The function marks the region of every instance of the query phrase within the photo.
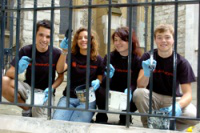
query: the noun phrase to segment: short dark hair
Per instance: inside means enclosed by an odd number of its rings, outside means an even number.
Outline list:
[[[51,25],[49,20],[45,19],[37,22],[36,33],[39,29],[39,27],[43,27],[49,29],[51,29]]]

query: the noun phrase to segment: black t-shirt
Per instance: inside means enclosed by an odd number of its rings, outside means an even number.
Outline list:
[[[172,96],[173,84],[173,53],[170,57],[166,58],[163,58],[158,55],[157,49],[155,49],[154,52],[154,60],[158,61],[155,69],[153,72],[153,91],[159,94],[167,95]],[[177,76],[176,83],[176,96],[182,96],[179,89],[179,84],[181,84],[190,83],[195,81],[195,77],[192,69],[188,61],[184,58],[181,55],[177,54],[177,73],[176,78]],[[141,64],[143,60],[146,60],[150,58],[150,53],[148,52],[143,55],[141,59]],[[142,66],[140,63],[140,67],[142,70]],[[146,87],[149,88],[149,85]]]
[[[114,75],[113,76],[110,80],[110,89],[113,90],[121,92],[125,92],[123,91],[127,88],[128,74],[128,56],[121,56],[118,51],[114,51],[110,53],[110,64],[112,64],[115,69]],[[138,68],[139,61],[139,57],[134,54],[132,54],[131,69],[131,90],[135,91],[137,84],[137,79],[139,71],[139,66]],[[104,58],[104,67],[106,67],[107,61],[107,54]],[[105,87],[106,83],[106,78],[104,78],[102,86]]]
[[[86,78],[87,60],[87,56],[79,53],[78,53],[75,55],[72,54],[71,59],[71,74],[70,79],[71,83],[70,88],[70,97],[76,98],[75,91],[74,91],[77,86],[81,85],[86,84]],[[102,62],[103,64],[103,60],[98,54],[96,61],[90,60],[90,70],[89,83],[91,86],[91,81],[94,80],[96,80],[98,75],[102,75],[103,73],[103,67]],[[63,95],[66,96],[66,93],[67,85],[64,91],[63,90]]]
[[[49,58],[50,46],[47,51],[42,53],[36,50],[36,55],[35,60],[36,58],[35,71],[35,88],[41,89],[43,90],[48,87],[49,75]],[[60,51],[59,49],[54,47],[53,50],[53,54],[52,71],[52,83],[54,83],[55,79],[56,65],[61,53],[61,49]],[[32,58],[32,45],[27,45],[23,47],[22,47],[19,52],[19,58],[20,60],[22,56],[27,56],[31,58]],[[24,82],[28,83],[31,87],[31,71],[32,63],[30,63],[26,71],[25,77],[25,81]],[[12,60],[11,65],[15,67],[15,59]]]

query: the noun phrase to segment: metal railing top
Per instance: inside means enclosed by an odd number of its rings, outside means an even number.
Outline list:
[[[46,7],[35,7],[37,8],[31,7],[33,8],[28,7],[26,8],[22,7],[19,9],[17,9],[17,7],[8,8],[10,7],[8,5],[7,8],[3,9],[0,10],[5,11],[11,11],[13,12],[19,10],[23,11],[38,10],[36,11],[45,10],[49,10],[53,9],[55,10],[67,8],[77,9],[92,8],[99,8],[116,7],[133,7],[138,6],[136,7],[141,6],[150,6],[154,5],[155,6],[172,5],[181,4],[181,5],[186,4],[199,4],[199,0],[185,0],[181,1],[162,1],[146,2],[137,2],[127,3],[129,2],[125,3],[121,3],[101,4],[82,5],[64,6],[56,6],[56,5],[53,7],[50,6]]]

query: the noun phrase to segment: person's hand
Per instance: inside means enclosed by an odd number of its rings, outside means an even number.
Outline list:
[[[152,65],[149,58],[148,60],[142,61],[142,67],[144,71],[144,76],[149,77],[150,77],[150,71],[155,69],[156,67],[157,62],[154,60],[153,59]]]
[[[61,41],[60,46],[61,48],[65,50],[68,50],[68,39],[66,37]]]
[[[175,107],[176,105],[175,110],[175,116],[181,116],[182,112],[181,108],[179,103],[176,103]],[[160,111],[168,112],[168,115],[171,116],[172,116],[172,105],[168,107],[161,108]]]
[[[93,86],[93,91],[95,91],[100,87],[100,83],[99,79],[95,79],[97,80],[93,80],[91,83],[92,88]]]
[[[47,99],[48,101],[48,96],[49,88],[46,88],[44,91],[44,95],[45,95],[43,103],[46,103]],[[53,87],[52,89],[52,93],[54,91]]]
[[[124,91],[124,92],[127,96],[128,92],[128,88],[127,87]],[[130,90],[129,99],[130,97],[129,101],[131,101],[132,97],[132,94]]]
[[[115,70],[115,68],[111,65],[113,64],[109,64],[110,69],[109,78],[112,78],[114,74]],[[105,76],[107,76],[107,68],[106,66],[106,71],[104,73]]]
[[[27,56],[21,56],[23,57],[19,60],[18,67],[18,74],[20,74],[24,72],[27,68],[31,61],[31,60],[32,59]]]

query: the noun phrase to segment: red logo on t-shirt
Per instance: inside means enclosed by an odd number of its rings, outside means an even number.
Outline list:
[[[173,76],[173,73],[167,72],[163,70],[154,70],[154,73],[162,73],[168,76]]]
[[[116,72],[128,73],[128,70],[123,69],[125,70],[121,69],[117,69],[116,67],[115,71],[116,69]],[[132,69],[131,72],[132,74]]]
[[[72,62],[72,67],[87,68],[87,66],[85,65],[76,64],[76,62]],[[90,68],[97,69],[97,66],[91,65],[90,64]]]
[[[72,67],[76,67],[76,62],[72,62]]]

